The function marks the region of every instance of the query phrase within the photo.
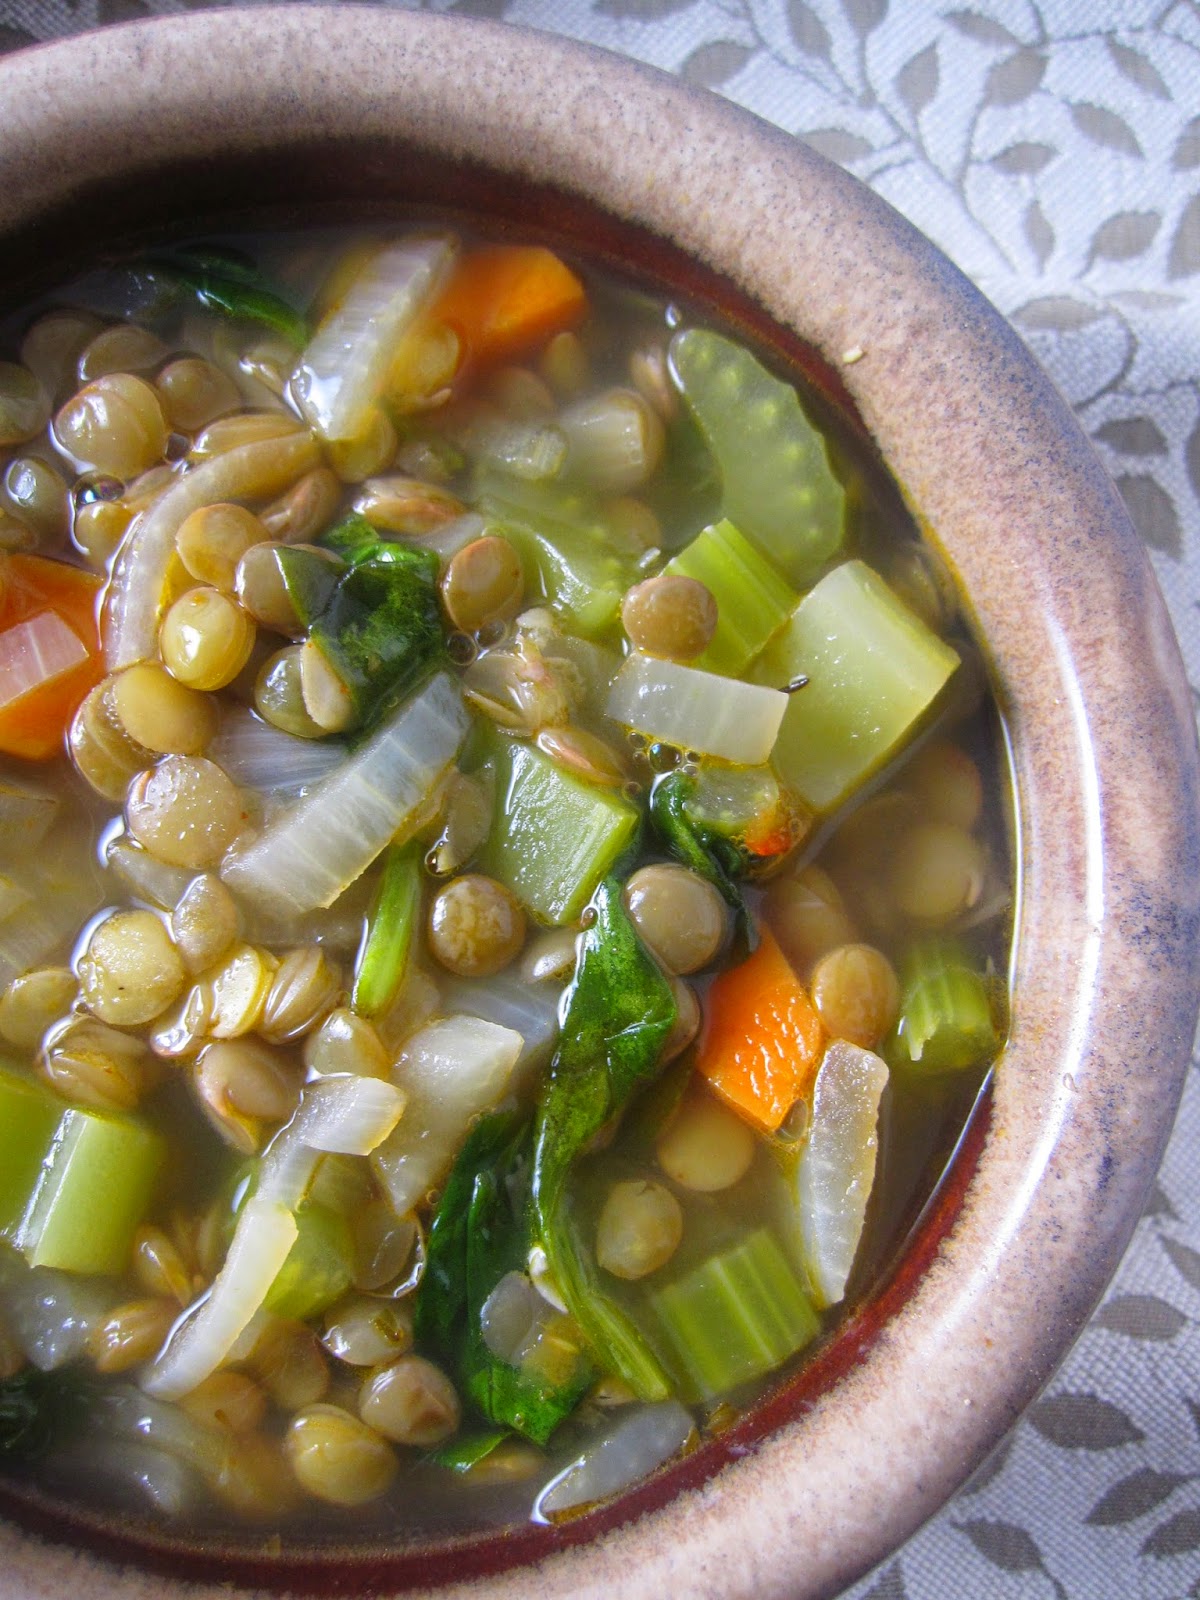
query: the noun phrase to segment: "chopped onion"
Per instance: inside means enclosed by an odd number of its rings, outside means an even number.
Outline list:
[[[115,1300],[115,1290],[110,1282],[45,1268],[30,1268],[15,1251],[0,1248],[0,1302],[4,1324],[28,1360],[41,1371],[52,1371],[84,1356],[89,1329],[106,1315]]]
[[[138,898],[165,910],[173,910],[196,875],[191,871],[162,862],[127,836],[119,834],[108,842],[104,852],[105,863]]]
[[[10,917],[23,906],[28,905],[32,899],[31,891],[11,877],[0,873],[0,923]]]
[[[54,831],[25,867],[12,869],[13,882],[28,893],[29,898],[0,923],[0,987],[44,960],[76,935],[81,925],[100,907],[104,898],[88,842],[80,837],[68,826]]]
[[[523,1071],[541,1066],[548,1057],[559,1035],[558,1008],[562,987],[548,982],[532,985],[508,975],[502,974],[491,978],[453,981],[442,989],[444,1010],[478,1017],[520,1034],[525,1044],[517,1065]]]
[[[160,611],[178,527],[196,509],[219,502],[279,494],[307,471],[320,464],[319,447],[309,431],[298,426],[293,432],[245,444],[206,460],[180,476],[135,519],[118,552],[104,618],[104,644],[109,669],[115,671],[154,656]]]
[[[606,707],[608,715],[630,728],[683,750],[692,750],[740,765],[759,766],[768,761],[788,705],[788,696],[779,690],[748,684],[669,661],[636,653],[626,659],[611,686]]]
[[[296,796],[327,777],[347,758],[346,748],[342,743],[299,738],[267,723],[247,707],[237,707],[224,717],[219,732],[206,752],[237,784],[269,794]]]
[[[297,1112],[267,1147],[260,1165],[256,1194],[293,1208],[303,1200],[322,1152],[366,1156],[376,1149],[393,1131],[406,1105],[403,1092],[387,1081],[347,1074],[324,1079],[305,1087]]]
[[[5,709],[23,696],[66,675],[88,659],[88,649],[66,622],[53,611],[47,610],[0,633],[0,710]]]
[[[329,905],[367,868],[389,842],[403,842],[415,824],[424,800],[453,760],[470,723],[454,681],[445,673],[438,675],[331,774],[244,847],[234,847],[220,870],[230,887],[275,914],[298,913]]]
[[[219,1478],[227,1462],[233,1438],[228,1433],[205,1427],[182,1409],[163,1400],[152,1399],[131,1384],[121,1384],[101,1391],[92,1402],[95,1432],[102,1437],[118,1440],[143,1442],[182,1464],[199,1472],[211,1482]]]
[[[324,440],[352,440],[364,431],[372,407],[383,392],[400,339],[443,284],[456,255],[456,242],[447,235],[411,236],[376,253],[354,280],[344,300],[325,320],[309,344],[291,380],[291,394],[315,430]]]
[[[187,1394],[220,1366],[244,1328],[260,1307],[298,1236],[298,1226],[288,1206],[258,1193],[243,1206],[224,1264],[207,1295],[177,1324],[161,1353],[144,1377],[143,1386],[151,1395],[171,1399]]]
[[[494,1105],[506,1091],[525,1043],[519,1033],[478,1017],[459,1015],[432,1022],[409,1038],[394,1070],[394,1081],[407,1093],[407,1111],[392,1135],[372,1154],[372,1164],[398,1215],[406,1213],[442,1180],[467,1132],[472,1118]]]
[[[638,1482],[684,1448],[696,1427],[689,1413],[675,1400],[658,1404],[623,1409],[615,1425],[545,1486],[533,1505],[532,1520],[548,1524],[569,1511],[605,1500]]]
[[[57,816],[61,803],[57,797],[9,776],[0,776],[0,857],[11,860],[27,859],[27,853],[39,845]]]

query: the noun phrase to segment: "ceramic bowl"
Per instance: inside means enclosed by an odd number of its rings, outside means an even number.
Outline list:
[[[0,1596],[148,1597],[221,1595],[232,1585],[375,1594],[436,1588],[443,1596],[827,1596],[882,1558],[946,1500],[1009,1428],[1054,1369],[1096,1302],[1130,1235],[1170,1126],[1192,1037],[1197,1001],[1197,771],[1191,707],[1163,604],[1120,501],[1059,396],[1011,330],[937,251],[875,196],[797,142],[710,96],[606,54],[498,25],[371,9],[292,6],[159,19],[29,51],[1,64],[0,265],[11,283],[61,276],[111,241],[158,228],[198,228],[223,218],[381,215],[399,200],[453,204],[542,229],[722,308],[782,352],[820,370],[871,431],[922,527],[955,571],[985,650],[1011,739],[1018,812],[1019,891],[1010,1042],[947,1182],[890,1279],[798,1377],[719,1437],[617,1503],[562,1527],[314,1557],[284,1551],[195,1552],[24,1499],[0,1528]]]

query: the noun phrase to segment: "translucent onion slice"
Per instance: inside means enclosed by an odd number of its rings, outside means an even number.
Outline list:
[[[889,1077],[886,1063],[876,1054],[845,1041],[835,1041],[828,1047],[815,1081],[809,1133],[796,1171],[796,1191],[806,1264],[818,1305],[829,1307],[842,1299],[862,1234],[865,1212],[874,1180],[878,1142],[877,1123],[880,1100]]]
[[[788,705],[788,695],[778,690],[747,684],[662,659],[634,653],[627,658],[611,685],[606,704],[607,715],[629,728],[670,745],[749,767],[764,764],[769,758]]]
[[[83,923],[99,908],[105,898],[87,838],[79,837],[78,824],[69,822],[53,830],[29,862],[8,869],[14,884],[28,896],[0,925],[0,988],[71,941]]]
[[[346,759],[346,748],[342,743],[299,738],[265,722],[247,707],[238,707],[226,715],[206,754],[225,770],[236,783],[271,795],[296,796],[327,777]]]
[[[7,775],[0,775],[0,857],[16,861],[25,859],[28,851],[36,849],[55,819],[62,802],[55,796]]]
[[[103,627],[105,653],[110,670],[117,670],[154,656],[162,601],[178,528],[190,513],[211,503],[277,495],[320,462],[319,446],[308,430],[298,426],[292,432],[244,444],[206,460],[180,476],[135,519],[120,548],[110,586]]]
[[[172,1400],[190,1392],[222,1364],[243,1330],[260,1307],[298,1236],[298,1226],[289,1207],[257,1193],[244,1205],[223,1266],[209,1292],[174,1329],[165,1347],[141,1381],[148,1394]]]
[[[361,271],[341,304],[326,318],[308,346],[291,379],[291,394],[315,430],[324,440],[352,440],[364,431],[371,409],[383,391],[400,339],[443,284],[456,255],[456,242],[448,235],[411,236],[376,253]]]
[[[394,1132],[372,1155],[372,1165],[398,1214],[405,1214],[443,1179],[474,1117],[493,1106],[505,1093],[525,1044],[519,1033],[477,1016],[450,1016],[426,1025],[408,1040],[394,1070],[394,1081],[407,1093],[407,1111]]]
[[[267,1148],[260,1165],[256,1195],[294,1208],[304,1199],[321,1155],[326,1152],[368,1156],[392,1133],[405,1107],[405,1094],[385,1080],[347,1075],[328,1078],[307,1086],[296,1112]]]
[[[415,825],[422,803],[455,757],[470,723],[456,686],[447,674],[439,674],[323,781],[243,847],[235,846],[221,867],[221,875],[233,890],[272,913],[294,914],[329,906],[371,863],[390,841],[402,842]]]
[[[685,1447],[694,1432],[694,1421],[684,1407],[674,1400],[658,1404],[624,1409],[615,1425],[547,1484],[533,1505],[532,1520],[549,1524],[566,1513],[611,1498],[653,1472]]]
[[[64,676],[87,660],[89,651],[72,629],[54,611],[45,611],[0,633],[0,710],[5,709],[23,696]]]
[[[563,986],[551,983],[533,985],[505,973],[489,978],[452,981],[441,989],[445,1010],[481,1018],[520,1034],[525,1043],[518,1063],[522,1071],[539,1066],[547,1060],[559,1034],[558,1007]]]

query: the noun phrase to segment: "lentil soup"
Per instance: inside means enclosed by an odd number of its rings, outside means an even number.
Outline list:
[[[872,1290],[931,1192],[1004,1036],[1012,880],[1000,725],[953,589],[870,450],[809,390],[730,332],[535,245],[499,244],[427,224],[380,232],[194,244],[90,275],[9,324],[0,394],[0,1471],[146,1517],[319,1538],[569,1517],[613,1497],[732,1421]]]

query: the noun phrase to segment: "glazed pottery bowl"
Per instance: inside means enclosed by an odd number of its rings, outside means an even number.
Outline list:
[[[65,275],[107,245],[162,230],[387,214],[401,202],[448,205],[539,230],[721,309],[838,394],[871,433],[923,529],[953,569],[985,652],[1010,738],[1016,797],[1019,883],[1009,1045],[946,1182],[891,1275],[802,1373],[722,1434],[616,1503],[568,1524],[369,1551],[197,1550],[18,1495],[0,1529],[0,1595],[140,1596],[230,1594],[229,1585],[376,1594],[437,1588],[440,1594],[805,1597],[831,1594],[886,1554],[943,1502],[1002,1437],[1056,1366],[1099,1297],[1129,1237],[1166,1138],[1191,1043],[1197,1003],[1197,771],[1190,704],[1163,605],[1122,505],[1064,404],[1006,324],[923,238],[840,169],[719,100],[605,54],[496,25],[367,9],[290,7],[187,16],[124,27],[24,53],[0,65],[0,268],[12,293]]]

